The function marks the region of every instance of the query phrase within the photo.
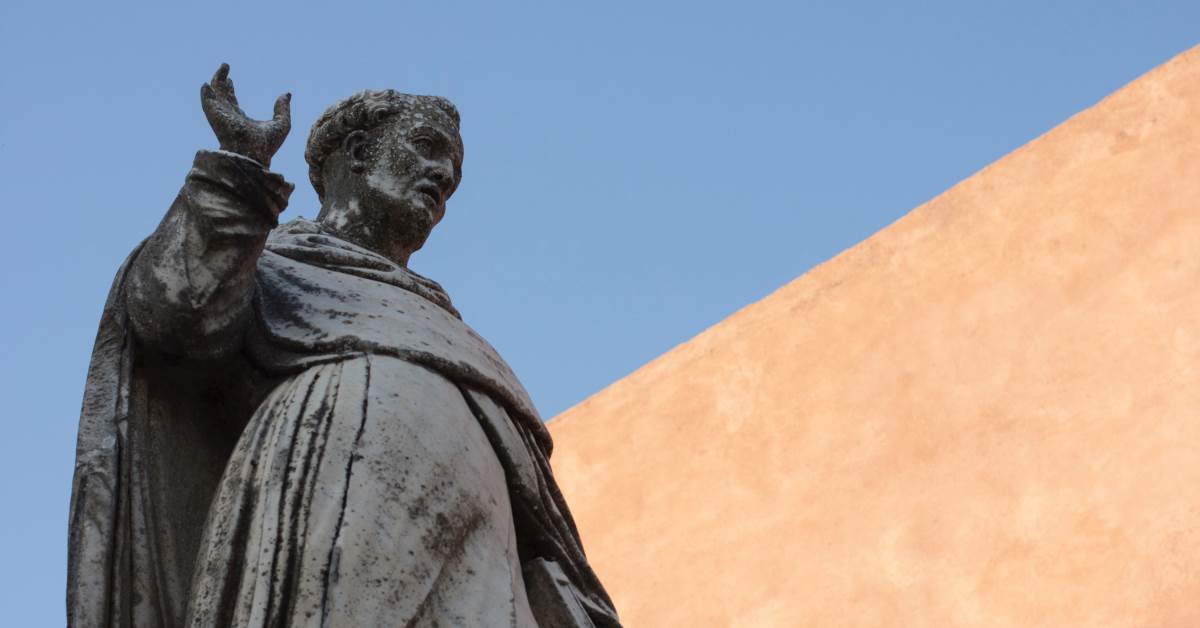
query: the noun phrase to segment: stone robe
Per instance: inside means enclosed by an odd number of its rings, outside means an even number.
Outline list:
[[[179,196],[154,234],[122,265],[104,311],[85,391],[71,509],[68,596],[70,626],[495,626],[620,625],[611,601],[588,565],[571,517],[549,470],[550,438],[520,382],[490,345],[463,323],[441,287],[368,250],[323,232],[318,224],[300,220],[274,228],[292,186],[249,159],[201,150]]]

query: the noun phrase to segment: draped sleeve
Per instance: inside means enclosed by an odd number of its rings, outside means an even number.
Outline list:
[[[79,426],[70,510],[67,579],[67,626],[168,628],[182,624],[192,565],[212,493],[253,403],[257,375],[238,360],[225,361],[221,368],[193,368],[193,362],[175,357],[219,357],[237,347],[254,288],[254,269],[268,233],[293,187],[255,162],[229,153],[200,151],[182,189],[154,234],[132,252],[116,275],[102,315],[90,363]]]
[[[197,358],[223,357],[236,351],[251,314],[255,267],[271,229],[277,225],[277,216],[285,207],[294,186],[249,158],[222,151],[199,151],[180,191],[173,204],[130,267],[126,297],[131,326],[138,339],[164,353]]]

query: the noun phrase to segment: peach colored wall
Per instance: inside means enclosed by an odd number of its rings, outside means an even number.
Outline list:
[[[588,552],[630,628],[725,626],[1200,626],[1200,51],[1180,56],[924,205],[891,226],[595,395],[553,421],[556,473],[579,521]]]

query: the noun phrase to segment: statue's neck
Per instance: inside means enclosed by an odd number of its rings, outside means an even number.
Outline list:
[[[387,232],[379,221],[372,220],[357,201],[353,199],[347,202],[329,201],[322,204],[317,220],[321,227],[333,235],[386,257],[402,267],[407,268],[409,259],[414,251],[402,246]]]

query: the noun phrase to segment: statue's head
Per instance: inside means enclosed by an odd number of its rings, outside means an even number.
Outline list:
[[[464,147],[459,132],[459,115],[454,105],[442,97],[409,95],[390,90],[360,92],[330,107],[313,125],[306,148],[310,179],[322,203],[318,220],[332,231],[405,264],[409,255],[420,248],[445,212],[446,202],[460,183]]]

